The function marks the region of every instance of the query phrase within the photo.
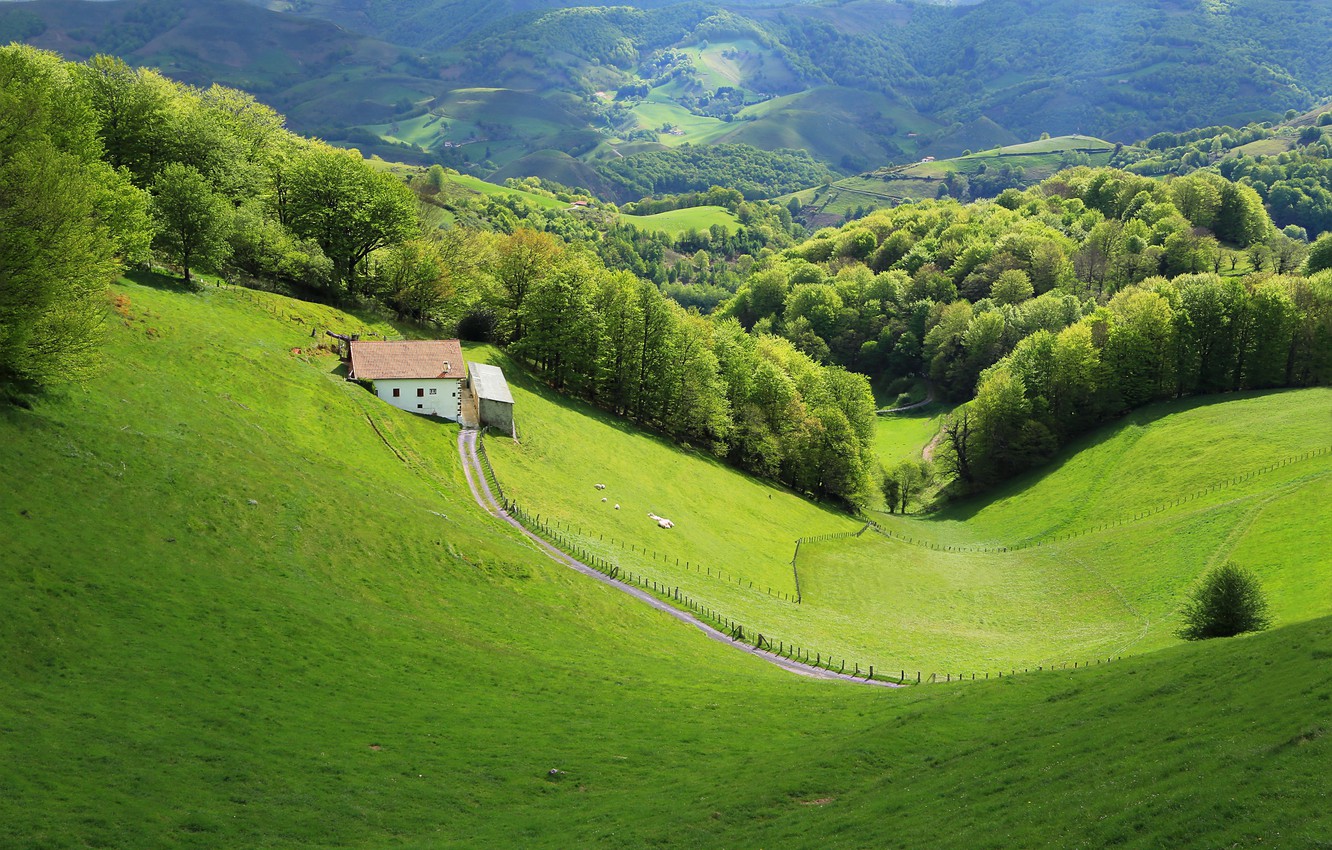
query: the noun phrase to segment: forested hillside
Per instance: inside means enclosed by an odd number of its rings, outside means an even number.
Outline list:
[[[1066,0],[994,0],[961,6],[858,0],[839,4],[651,3],[617,6],[516,2],[480,7],[443,0],[396,3],[265,3],[273,12],[234,0],[218,3],[129,0],[116,4],[39,0],[0,8],[0,32],[82,59],[106,51],[199,85],[218,82],[241,86],[288,113],[298,130],[400,160],[445,165],[481,175],[540,176],[567,182],[568,166],[538,152],[567,154],[630,194],[654,185],[626,177],[618,161],[688,144],[748,146],[762,151],[803,150],[831,170],[849,173],[1052,135],[1080,133],[1120,142],[1201,126],[1273,121],[1292,108],[1304,111],[1332,93],[1332,72],[1317,58],[1332,36],[1329,2],[1142,0],[1089,4]],[[785,167],[781,156],[768,161],[735,148],[754,170],[696,162],[698,185],[729,184]],[[504,170],[518,162],[525,174]]]
[[[1316,256],[1306,264],[1307,244],[1274,228],[1255,189],[1204,171],[1162,182],[1120,171],[1082,167],[1059,173],[1029,191],[1005,190],[996,201],[963,206],[952,201],[926,202],[880,211],[837,229],[828,228],[753,273],[721,313],[759,332],[780,333],[812,357],[889,379],[923,374],[958,401],[976,397],[945,424],[941,460],[965,489],[988,485],[1047,459],[1072,435],[1151,400],[1203,393],[1326,383],[1332,380],[1332,277]]]
[[[320,300],[383,309],[467,338],[499,341],[552,385],[802,491],[864,505],[879,500],[871,382],[882,387],[929,377],[943,394],[966,405],[945,425],[941,459],[962,490],[988,485],[1044,460],[1075,433],[1148,401],[1188,394],[1328,383],[1332,378],[1332,271],[1325,271],[1327,251],[1274,228],[1254,187],[1205,171],[1166,180],[1085,166],[1061,172],[1025,192],[1007,188],[994,202],[927,201],[884,210],[795,244],[788,210],[721,188],[629,207],[633,214],[534,180],[477,194],[444,170],[393,167],[286,132],[281,116],[242,93],[219,87],[195,89],[105,56],[75,65],[31,48],[12,46],[0,52],[7,120],[5,178],[23,200],[7,208],[10,239],[25,246],[3,323],[5,393],[16,397],[94,361],[101,315],[98,284],[126,263],[142,263],[151,248],[189,283],[198,268]],[[662,213],[718,209],[736,222],[672,235],[640,224]],[[52,175],[63,168],[76,178],[61,185]],[[680,304],[718,308],[711,317]]]

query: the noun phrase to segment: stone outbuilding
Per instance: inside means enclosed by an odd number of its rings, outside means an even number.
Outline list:
[[[350,365],[349,379],[370,382],[376,395],[388,403],[411,412],[457,421],[461,418],[462,388],[467,372],[459,340],[372,341],[359,340],[350,342]]]
[[[471,390],[478,402],[480,426],[489,425],[508,434],[514,434],[513,400],[510,390],[501,368],[488,364],[472,362],[469,367]]]

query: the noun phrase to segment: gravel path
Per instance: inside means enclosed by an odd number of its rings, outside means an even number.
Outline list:
[[[640,588],[611,578],[566,553],[528,530],[505,511],[489,488],[477,454],[478,431],[465,429],[459,433],[458,446],[467,483],[477,504],[493,516],[507,523],[534,543],[553,560],[634,597],[656,609],[682,622],[692,625],[717,642],[728,645],[794,673],[813,678],[836,680],[883,687],[898,687],[895,683],[860,678],[801,663],[734,640],[724,633],[689,613],[671,606]]]

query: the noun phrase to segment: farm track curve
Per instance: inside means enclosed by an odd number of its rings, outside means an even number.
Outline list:
[[[568,554],[529,530],[509,514],[498,501],[490,489],[477,454],[478,430],[464,429],[459,432],[458,447],[465,477],[474,499],[483,510],[511,526],[531,541],[551,559],[591,578],[613,587],[682,622],[696,627],[712,640],[735,648],[790,672],[807,677],[886,687],[900,687],[895,683],[861,678],[798,662],[737,641],[693,615],[669,605],[647,592],[608,576]]]

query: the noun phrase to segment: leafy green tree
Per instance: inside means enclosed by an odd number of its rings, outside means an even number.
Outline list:
[[[1232,636],[1247,632],[1264,630],[1270,626],[1271,620],[1268,610],[1268,604],[1258,579],[1254,574],[1231,561],[1227,561],[1203,577],[1203,581],[1184,608],[1182,614],[1184,623],[1177,634],[1184,639],[1193,640]]]
[[[1034,293],[1034,288],[1031,280],[1027,273],[1020,269],[1011,269],[1001,273],[991,288],[991,297],[998,303],[1002,305],[1015,305],[1032,297]]]
[[[169,122],[173,84],[153,70],[134,68],[115,56],[98,55],[74,69],[98,118],[98,131],[104,145],[106,159],[115,168],[127,168],[140,186],[147,186],[167,160],[167,149],[171,140]]]
[[[321,145],[313,145],[296,159],[287,178],[290,184],[285,205],[289,226],[297,235],[314,239],[334,264],[336,274],[351,295],[360,294],[356,279],[357,265],[373,251],[399,243],[411,237],[417,230],[416,197],[402,182],[391,174],[374,170],[353,151],[345,151]]]
[[[126,256],[137,260],[146,250],[150,229],[143,195],[129,183],[128,177],[103,163],[95,118],[83,90],[57,56],[25,46],[0,47],[0,397],[16,398],[56,383],[86,378],[95,370],[105,314],[106,287],[118,273]]]
[[[522,305],[522,320],[527,330],[522,340],[515,345],[515,351],[549,375],[556,387],[577,393],[589,390],[594,369],[597,341],[600,335],[598,317],[591,308],[595,298],[594,283],[595,272],[588,257],[583,254],[565,255],[560,263],[538,279]]]
[[[927,461],[905,460],[883,472],[882,483],[882,490],[886,504],[890,513],[897,512],[906,513],[910,502],[930,483],[931,469]]]
[[[550,235],[526,228],[519,228],[501,239],[497,244],[490,270],[501,289],[505,311],[501,321],[502,331],[510,342],[519,342],[525,334],[524,319],[524,304],[529,293],[538,280],[559,260],[563,250]]]
[[[434,243],[421,239],[405,241],[390,248],[376,270],[376,285],[388,304],[401,314],[421,322],[427,321],[456,294],[455,282]]]
[[[1322,234],[1313,242],[1305,259],[1305,273],[1311,275],[1332,267],[1332,232]]]
[[[153,195],[152,208],[159,227],[156,243],[182,266],[186,285],[192,284],[192,268],[215,269],[229,256],[230,246],[227,240],[231,223],[230,208],[226,200],[216,193],[203,175],[191,166],[179,163],[170,163],[163,168],[152,184]]]
[[[105,312],[105,289],[119,271],[113,238],[96,217],[96,185],[83,174],[83,163],[45,143],[0,156],[0,394],[13,397],[53,384],[88,377],[95,368]]]

